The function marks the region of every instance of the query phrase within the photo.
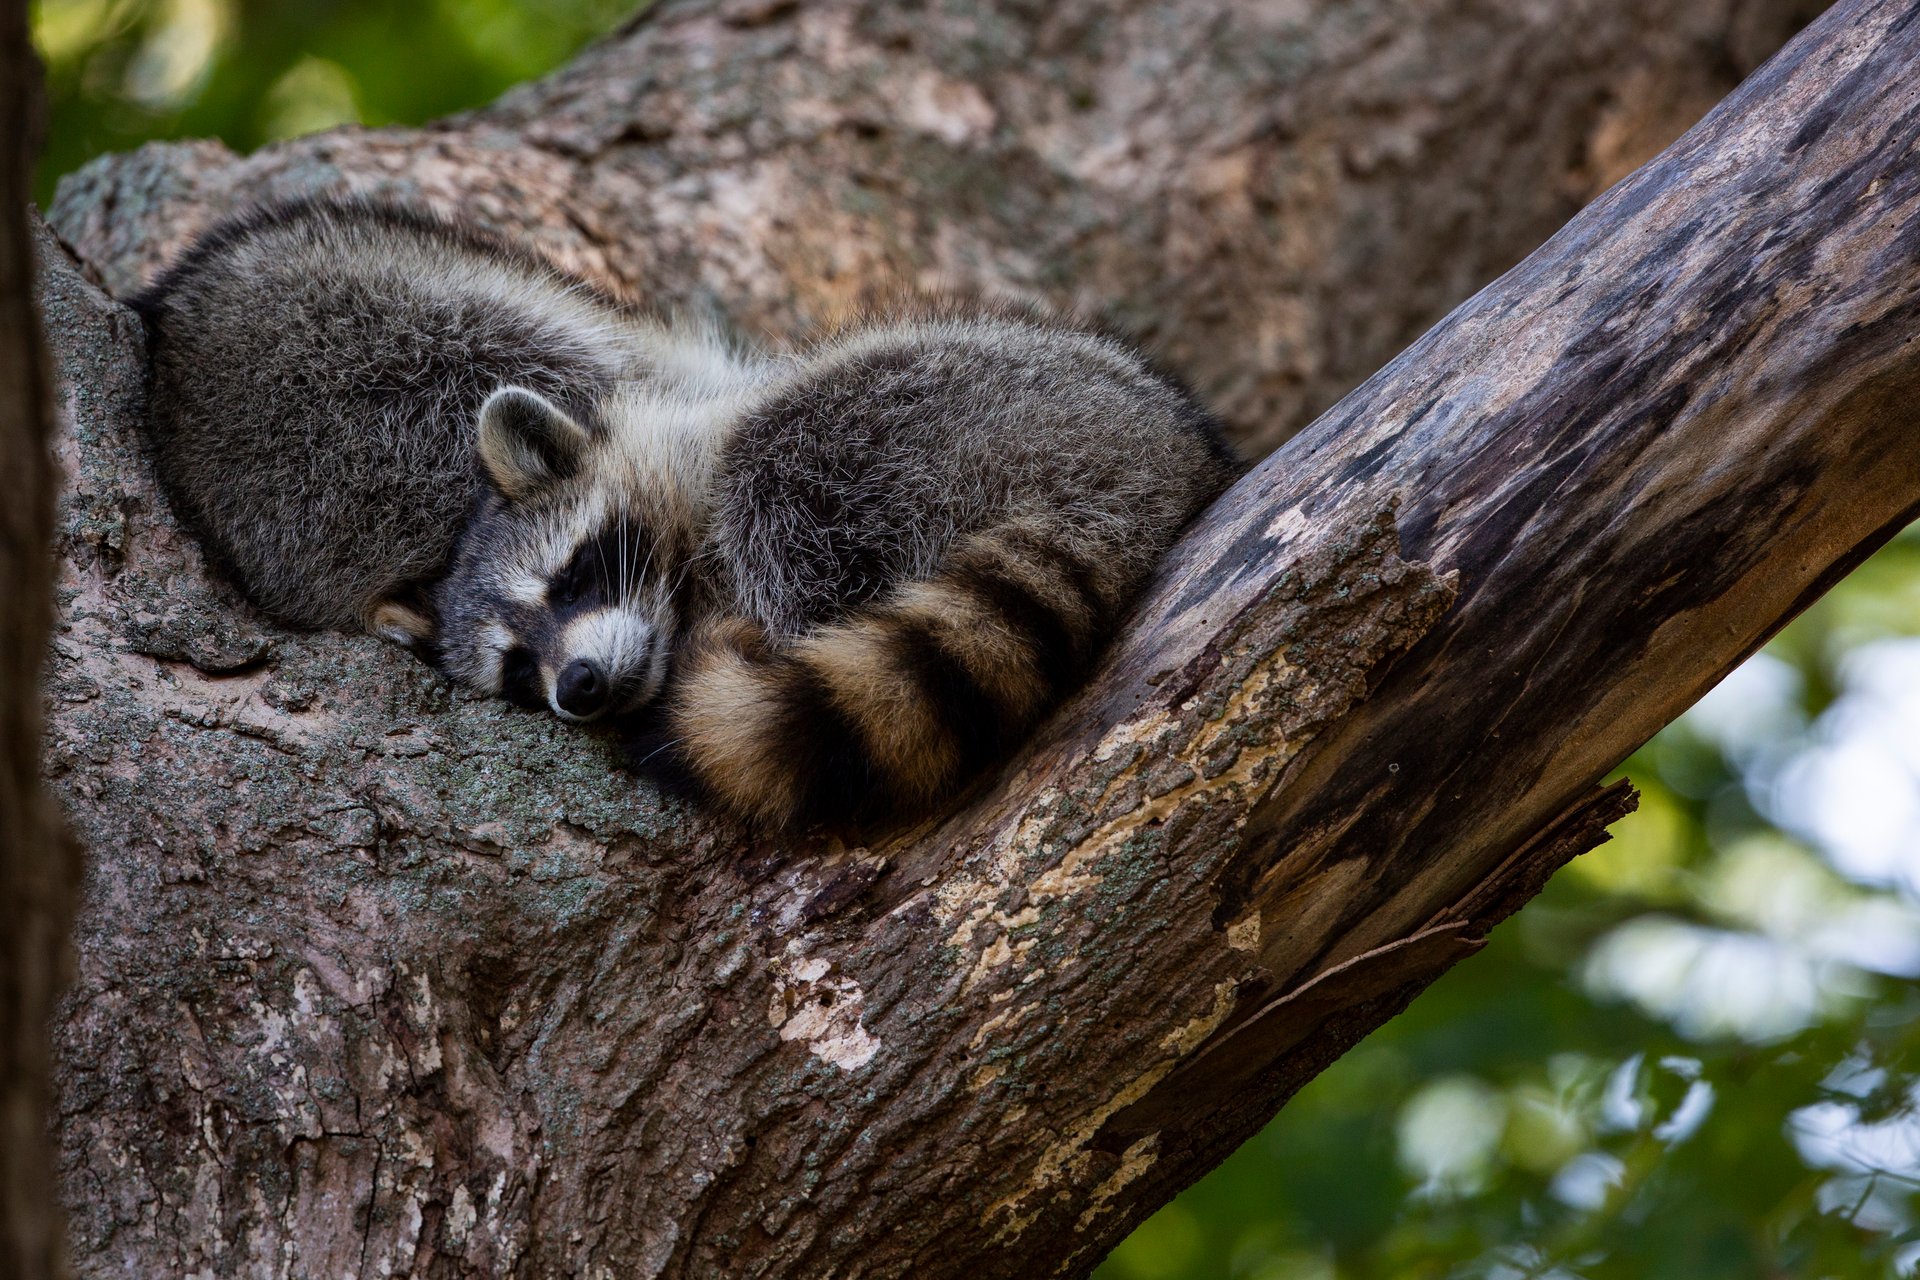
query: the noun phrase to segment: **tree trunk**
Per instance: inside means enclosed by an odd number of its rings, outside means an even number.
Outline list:
[[[67,936],[80,868],[41,787],[42,709],[39,692],[52,620],[52,563],[49,552],[56,484],[51,459],[52,397],[33,299],[32,256],[27,214],[32,164],[41,128],[40,71],[29,41],[24,0],[0,0],[0,596],[7,603],[0,611],[0,1276],[33,1279],[61,1274],[61,1231],[47,1130],[51,1098],[48,1020],[67,965]]]
[[[1854,0],[1820,21],[1696,129],[1257,468],[1191,530],[1088,690],[950,816],[873,845],[759,839],[622,775],[602,737],[448,691],[423,668],[369,640],[276,632],[236,603],[163,510],[137,451],[142,362],[136,325],[51,250],[42,293],[71,390],[50,771],[96,858],[79,927],[81,971],[61,1028],[62,1150],[75,1254],[86,1274],[1072,1275],[1266,1120],[1292,1091],[1479,941],[1630,802],[1603,774],[1920,508],[1914,297],[1920,0]],[[1257,441],[1280,439],[1350,361],[1448,295],[1458,244],[1414,242],[1448,216],[1511,238],[1601,108],[1557,96],[1610,83],[1589,55],[1620,52],[1640,6],[1608,8],[1576,42],[1543,40],[1518,3],[1367,10],[1284,39],[1286,18],[1171,3],[1092,16],[767,3],[666,10],[491,110],[429,131],[324,135],[237,161],[206,145],[154,148],[99,164],[62,190],[54,221],[105,281],[123,288],[234,199],[328,185],[445,200],[664,301],[715,303],[776,335],[893,275],[1061,292],[1069,281],[1157,328]],[[1414,65],[1395,60],[1444,37],[1491,62]],[[1507,93],[1539,84],[1548,110],[1507,122]],[[1511,174],[1511,186],[1454,189],[1469,172]],[[1430,192],[1423,165],[1455,164]]]

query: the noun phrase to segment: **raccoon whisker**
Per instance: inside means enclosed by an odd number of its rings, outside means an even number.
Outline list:
[[[650,570],[653,557],[656,549],[655,545],[649,544],[647,551],[646,559],[641,567],[638,576],[640,582],[644,582]]]
[[[618,590],[622,580],[622,570],[619,563],[625,556],[625,494],[621,493],[616,495],[613,508],[612,518],[616,525],[615,558],[616,563],[611,566],[607,565],[603,555],[601,565],[602,587],[605,594],[604,599],[610,602],[619,600]]]
[[[614,584],[610,579],[608,568],[603,557],[597,557],[596,570],[597,586],[601,593],[602,600],[618,598],[613,594]]]
[[[619,511],[621,534],[620,561],[618,567],[618,599],[625,601],[632,587],[630,563],[630,554],[628,545],[629,521],[626,496],[623,491]]]
[[[689,574],[696,566],[695,562],[697,557],[690,557],[680,566],[667,597],[672,598],[678,595]]]
[[[683,743],[683,739],[677,737],[665,741],[659,746],[634,763],[633,768],[637,769],[643,767],[661,753],[680,747]]]

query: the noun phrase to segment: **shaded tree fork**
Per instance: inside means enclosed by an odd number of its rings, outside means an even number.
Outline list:
[[[267,629],[209,576],[156,497],[135,444],[141,386],[138,330],[84,274],[122,291],[234,199],[324,185],[446,200],[669,303],[715,302],[773,336],[901,275],[1055,293],[1078,281],[1183,350],[1250,441],[1283,439],[1338,365],[1441,300],[1463,240],[1421,240],[1423,210],[1480,208],[1494,242],[1526,230],[1513,215],[1577,148],[1531,153],[1516,125],[1503,185],[1471,191],[1478,126],[1501,119],[1478,74],[1394,77],[1382,51],[1478,28],[1449,5],[1356,7],[1284,59],[1285,40],[1224,6],[910,14],[893,6],[670,5],[493,109],[425,130],[322,135],[241,160],[200,144],[107,159],[64,186],[43,245],[45,318],[66,374],[60,609],[51,668],[48,772],[94,859],[77,931],[78,973],[57,1027],[61,1177],[82,1274],[1011,1275],[1084,1273],[1125,1231],[1255,1130],[1290,1093],[1457,959],[1631,803],[1605,773],[1920,509],[1915,313],[1919,1],[1876,0],[1827,13],[1694,129],[1267,459],[1191,530],[1093,681],[1007,769],[938,821],[873,844],[763,840],[634,785],[602,739],[499,705],[455,699],[427,671],[371,641]],[[1311,250],[1349,235],[1405,268],[1408,309],[1368,327],[1388,279],[1357,268],[1353,311]],[[1508,84],[1580,79],[1547,41],[1485,33]],[[1374,135],[1311,112],[1362,80],[1389,96]],[[1372,204],[1406,220],[1261,230],[1289,199],[1330,214]],[[1604,107],[1549,96],[1538,127],[1599,138]],[[1142,89],[1130,55],[1166,58],[1164,78]],[[1592,39],[1625,57],[1609,18]]]

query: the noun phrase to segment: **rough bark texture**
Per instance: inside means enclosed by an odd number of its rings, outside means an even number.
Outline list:
[[[56,484],[51,454],[52,394],[35,308],[27,207],[32,161],[41,130],[40,71],[29,43],[25,2],[0,0],[0,1277],[40,1278],[61,1274],[61,1229],[46,1125],[52,1096],[47,1022],[67,963],[67,935],[80,869],[41,786],[42,709],[39,691],[53,616],[51,542]]]
[[[1920,0],[1884,0],[1827,16],[1712,117],[1268,460],[1196,526],[1094,681],[1010,768],[943,820],[872,846],[758,840],[622,776],[606,742],[541,717],[451,696],[429,672],[373,642],[268,629],[211,580],[154,493],[137,448],[142,363],[137,329],[49,243],[43,295],[67,379],[65,553],[49,767],[96,860],[80,925],[81,974],[61,1028],[62,1143],[75,1253],[85,1274],[1071,1275],[1268,1117],[1289,1093],[1478,941],[1630,802],[1603,773],[1920,507],[1920,455],[1911,433],[1920,177],[1905,155],[1920,114]],[[1255,440],[1276,439],[1340,366],[1429,303],[1372,315],[1401,272],[1421,299],[1444,298],[1455,246],[1412,243],[1450,201],[1508,237],[1603,109],[1555,95],[1609,83],[1586,58],[1637,5],[1587,13],[1576,56],[1522,5],[1356,7],[1310,31],[1282,8],[904,11],[834,4],[668,10],[489,112],[428,132],[330,135],[236,162],[215,147],[158,147],[101,164],[62,190],[55,223],[104,281],[122,288],[233,198],[333,183],[448,199],[668,301],[714,301],[777,333],[894,273],[1093,291],[1188,353]],[[1526,178],[1463,196],[1423,166],[1470,159]],[[1268,224],[1281,208],[1377,214],[1370,226]],[[1447,63],[1397,64],[1441,37],[1462,41]],[[1540,119],[1562,130],[1550,164],[1530,148]],[[1513,85],[1541,86],[1547,110],[1514,113]],[[1346,126],[1365,83],[1389,106]],[[1195,187],[1214,160],[1241,185]]]

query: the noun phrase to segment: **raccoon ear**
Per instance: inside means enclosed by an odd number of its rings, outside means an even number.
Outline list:
[[[525,499],[577,472],[590,439],[587,430],[550,401],[527,389],[510,386],[495,391],[480,409],[477,448],[482,465],[493,486],[510,502]]]

